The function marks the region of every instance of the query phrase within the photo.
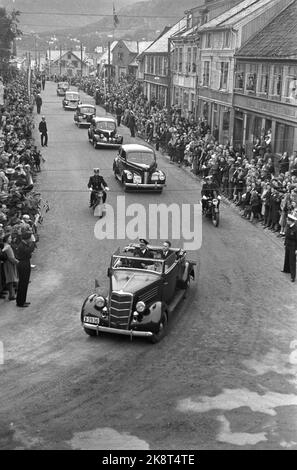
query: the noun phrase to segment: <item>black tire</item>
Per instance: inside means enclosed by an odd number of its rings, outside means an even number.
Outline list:
[[[84,330],[87,335],[92,336],[92,337],[97,336],[97,332],[94,330],[84,327]]]
[[[97,142],[95,141],[93,141],[93,145],[94,149],[97,149]]]
[[[219,213],[217,212],[218,213],[214,213],[212,216],[212,221],[214,226],[217,227],[219,226]]]
[[[152,337],[150,337],[150,341],[154,344],[155,344],[162,340],[165,336],[167,332],[168,322],[167,312],[163,312],[159,323],[159,329],[157,333],[154,333]]]

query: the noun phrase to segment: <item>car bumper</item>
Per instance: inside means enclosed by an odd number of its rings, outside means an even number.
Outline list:
[[[76,104],[71,105],[67,104],[69,105],[63,105],[64,109],[75,110],[76,110],[78,105]]]
[[[126,188],[137,189],[148,189],[153,191],[155,190],[159,190],[164,188],[165,184],[163,183],[153,182],[155,183],[145,183],[147,184],[141,183],[133,183],[125,182],[125,186]]]
[[[75,121],[75,123],[80,125],[81,126],[90,127],[90,122],[89,122],[85,120],[81,121]]]
[[[131,336],[140,337],[152,337],[153,333],[149,331],[128,330],[119,329],[103,326],[90,324],[88,323],[83,323],[83,328],[85,327],[94,331],[108,333],[123,335],[133,337]]]
[[[123,144],[121,143],[109,142],[100,141],[96,141],[96,144],[99,148],[99,146],[106,147],[119,147]]]

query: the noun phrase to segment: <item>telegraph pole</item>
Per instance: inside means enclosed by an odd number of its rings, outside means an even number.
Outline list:
[[[111,66],[110,61],[110,60],[111,56],[110,58],[111,53],[110,48],[110,41],[108,41],[108,91],[110,94],[110,64]]]
[[[62,47],[60,44],[60,55],[59,66],[60,78],[62,74],[62,65],[61,61],[62,55]]]
[[[83,75],[83,46],[81,41],[80,45],[81,61],[81,78]]]

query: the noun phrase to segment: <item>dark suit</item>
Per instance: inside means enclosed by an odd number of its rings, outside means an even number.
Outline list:
[[[165,251],[167,252],[162,251],[161,254],[161,259],[165,259],[169,257],[173,252],[174,254],[174,251],[169,249],[170,250]]]
[[[290,227],[289,223],[286,228],[285,237],[285,253],[284,266],[283,271],[291,274],[291,279],[295,281],[296,275],[296,256],[295,252],[297,249],[297,226],[295,222],[294,225]]]
[[[142,250],[138,247],[136,247],[134,251],[134,256],[136,257],[143,258],[154,259],[154,255],[152,251],[147,248],[146,248],[143,250]],[[137,268],[143,268],[146,263],[141,262],[133,261],[133,266]]]
[[[104,193],[103,196],[103,203],[105,203],[106,199],[106,193],[104,190],[108,185],[107,184],[104,179],[101,175],[94,175],[89,178],[88,187],[88,188],[92,188],[92,190],[90,202],[91,206],[93,204],[94,196],[93,190],[94,191],[98,191],[103,190]]]
[[[31,268],[31,262],[30,264],[31,255],[34,249],[34,245],[23,240],[22,240],[18,246],[16,252],[16,256],[19,261],[18,266],[19,281],[18,285],[17,296],[16,301],[17,305],[22,306],[26,301],[27,291],[30,278]]]
[[[42,120],[39,124],[39,131],[41,135],[41,146],[47,146],[48,138],[47,129],[47,125],[45,119],[44,121]]]

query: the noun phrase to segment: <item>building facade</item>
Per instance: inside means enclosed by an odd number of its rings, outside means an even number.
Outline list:
[[[244,145],[249,153],[257,138],[259,139],[270,130],[271,136],[271,145],[274,155],[281,155],[285,150],[291,154],[297,149],[297,51],[296,47],[297,1],[295,1],[239,50],[236,55],[236,64],[234,86],[234,145]]]
[[[234,121],[235,117],[233,99],[235,64],[235,52],[253,36],[265,26],[292,2],[292,0],[259,0],[254,1],[244,0],[198,28],[198,32],[200,39],[200,60],[198,90],[198,114],[204,116],[208,121],[212,129],[217,128],[220,143],[233,142]]]
[[[69,77],[79,76],[81,75],[86,76],[89,72],[89,67],[85,60],[85,54],[83,51],[83,60],[81,60],[80,51],[70,51],[48,50],[47,55],[46,68],[49,75],[66,75]]]

